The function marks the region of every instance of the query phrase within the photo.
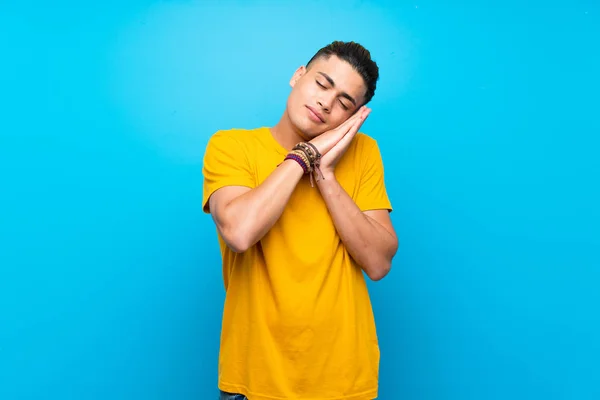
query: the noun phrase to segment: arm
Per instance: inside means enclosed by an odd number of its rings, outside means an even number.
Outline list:
[[[334,171],[336,164],[355,138],[359,126],[365,119],[357,122],[357,127],[342,138],[322,159],[322,171],[325,179],[317,181],[320,192],[327,206],[339,236],[351,256],[372,280],[380,280],[390,272],[392,260],[398,250],[398,240],[389,215],[391,209],[384,182],[383,162],[376,141],[361,141],[364,147],[360,157],[364,160],[360,178],[360,185],[356,201],[349,196],[337,180]],[[371,109],[367,109],[365,117],[369,115]]]
[[[292,160],[286,160],[261,184],[253,189],[240,186],[226,186],[215,191],[209,199],[210,212],[219,232],[229,247],[236,252],[244,252],[260,240],[278,220],[294,190],[304,173],[300,165]]]
[[[208,205],[205,210],[210,212],[221,236],[230,249],[236,252],[244,252],[257,243],[268,232],[281,216],[285,207],[304,172],[301,166],[294,160],[283,161],[260,185],[256,186],[252,174],[252,168],[239,142],[224,134],[216,135],[209,141],[204,164],[204,204]],[[353,129],[357,129],[355,124],[361,115],[355,115],[336,128],[320,135],[311,141],[324,155],[343,137]]]
[[[373,210],[362,212],[332,174],[323,180],[319,180],[318,186],[340,237],[350,254],[363,269],[369,278],[375,281],[382,279],[390,271],[392,259],[398,248],[398,240],[392,225],[388,210]]]

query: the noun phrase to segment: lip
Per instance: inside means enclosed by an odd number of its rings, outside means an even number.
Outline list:
[[[310,114],[313,114],[310,116],[314,118],[311,118],[316,121],[314,122],[319,122],[323,123],[325,122],[323,116],[315,109],[309,106],[305,106],[308,108]]]

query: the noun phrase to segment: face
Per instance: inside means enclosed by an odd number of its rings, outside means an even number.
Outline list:
[[[366,90],[366,86],[362,77],[350,64],[332,55],[328,59],[322,58],[313,61],[309,68],[300,67],[293,76],[290,82],[292,90],[288,98],[287,113],[293,125],[299,130],[307,141],[322,133],[338,126],[350,117],[363,103]]]

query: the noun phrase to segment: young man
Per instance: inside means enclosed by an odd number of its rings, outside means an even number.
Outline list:
[[[365,106],[374,94],[379,71],[366,49],[354,42],[334,42],[320,50],[309,62],[294,73],[290,82],[292,88],[285,111],[277,125],[250,130],[226,130],[215,133],[209,141],[204,158],[204,212],[210,212],[218,231],[226,296],[222,326],[218,385],[223,399],[278,400],[367,400],[377,398],[378,388],[379,350],[374,318],[363,272],[372,280],[380,280],[389,272],[398,244],[389,214],[392,208],[385,187],[382,161],[376,141],[358,130],[371,110]]]

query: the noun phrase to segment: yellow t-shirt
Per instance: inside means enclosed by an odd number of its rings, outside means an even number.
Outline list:
[[[228,249],[222,238],[218,236],[223,262],[222,268],[226,294],[222,325],[217,386],[223,391],[244,394],[251,400],[369,400],[378,397],[379,350],[374,318],[363,272],[344,247],[317,187],[311,187],[308,176],[303,176],[279,220],[260,242],[244,253],[238,254]],[[273,137],[268,127],[250,130],[239,129],[219,131],[210,138],[204,157],[204,181],[203,210],[208,213],[208,198],[219,188],[232,185],[254,188],[263,182],[282,161],[287,152]],[[376,140],[359,132],[337,165],[335,174],[339,182],[361,210],[392,209],[385,188],[383,166]]]

